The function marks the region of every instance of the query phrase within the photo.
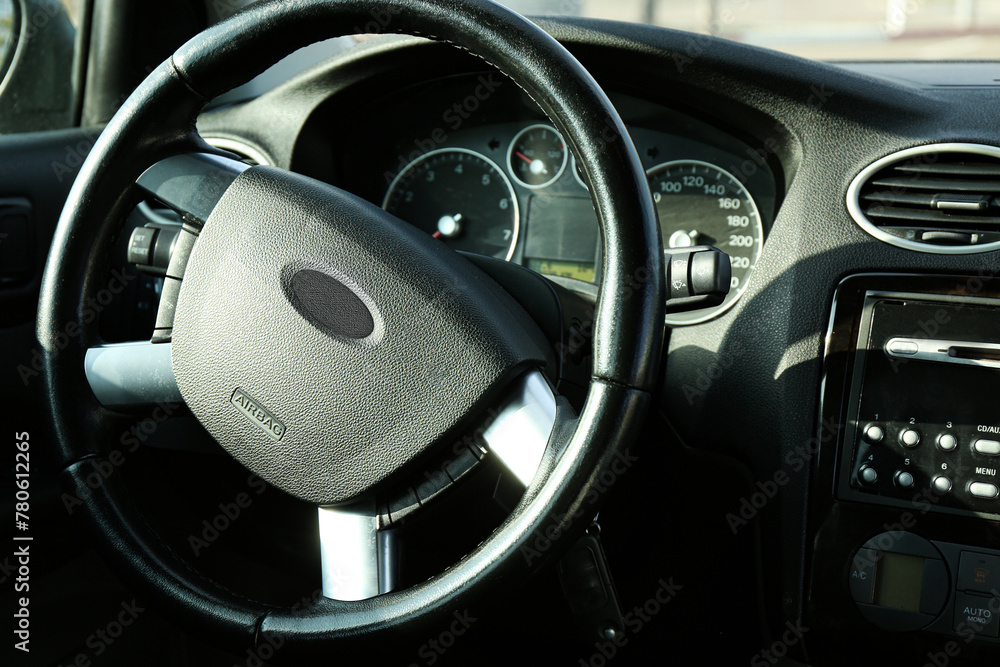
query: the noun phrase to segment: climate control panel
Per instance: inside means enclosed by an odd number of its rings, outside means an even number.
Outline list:
[[[897,531],[876,535],[855,552],[848,573],[848,591],[862,615],[872,624],[891,632],[925,630],[991,643],[1000,641],[1000,552],[941,542],[933,542],[912,533]]]

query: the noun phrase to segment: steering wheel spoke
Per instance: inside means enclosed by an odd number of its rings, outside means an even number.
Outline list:
[[[177,213],[183,222],[165,238],[173,241],[160,241],[168,231],[143,228],[134,231],[129,243],[129,260],[148,269],[161,272],[164,281],[152,339],[153,343],[167,343],[172,340],[174,319],[181,285],[193,247],[206,222],[232,184],[250,165],[230,158],[214,154],[189,152],[171,156],[158,161],[144,171],[135,182],[138,186]],[[162,255],[158,249],[164,244],[170,249]]]
[[[180,215],[185,222],[198,228],[202,227],[222,197],[238,176],[251,166],[245,163],[219,155],[206,153],[183,153],[158,161],[143,172],[136,182],[138,186]]]
[[[183,401],[172,370],[170,344],[154,344],[147,341],[97,345],[87,350],[84,363],[86,378],[94,394],[103,406],[119,406],[164,403],[178,403]]]
[[[366,599],[391,591],[396,585],[399,549],[393,530],[381,530],[374,501],[362,501],[345,506],[320,506],[318,510],[323,590],[323,596],[336,600],[351,601]]]
[[[527,488],[534,478],[556,424],[557,406],[556,397],[545,378],[536,370],[528,373],[518,380],[501,402],[494,417],[485,428],[482,438],[488,450],[497,456],[507,469]]]
[[[391,592],[397,584],[400,547],[396,538],[397,526],[385,505],[381,507],[373,500],[364,500],[345,505],[318,506],[323,596],[342,601],[362,600]],[[557,397],[540,371],[532,370],[514,380],[477,429],[480,457],[489,451],[526,488],[533,480],[557,425]],[[471,453],[467,456],[460,455],[439,469],[440,484],[434,485],[429,474],[423,474],[425,484],[419,485],[419,491],[409,487],[406,494],[415,510],[461,479],[478,461]],[[472,459],[470,464],[464,465],[458,460]],[[418,500],[422,493],[431,494]]]
[[[173,371],[169,336],[177,294],[191,247],[199,231],[231,184],[249,165],[223,156],[206,153],[182,153],[158,161],[144,171],[136,181],[137,185],[179,214],[185,223],[173,248],[165,279],[153,342],[140,341],[100,345],[88,349],[85,356],[85,371],[88,384],[103,406],[117,406],[181,402],[181,395]]]
[[[510,487],[512,491],[519,485],[522,491],[530,485],[537,473],[546,451],[561,422],[576,417],[567,401],[561,402],[540,370],[530,370],[515,378],[500,394],[500,398],[484,409],[478,420],[474,420],[454,442],[450,451],[428,456],[423,467],[400,482],[389,492],[379,498],[379,516],[384,525],[395,527],[447,495],[452,489],[466,482],[466,477],[481,464],[492,458],[498,471],[504,470],[516,483]]]

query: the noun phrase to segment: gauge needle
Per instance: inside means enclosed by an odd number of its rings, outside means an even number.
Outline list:
[[[529,164],[529,169],[532,174],[546,174],[548,171],[543,161],[538,159],[533,160],[519,151],[515,151],[515,155],[519,158]]]

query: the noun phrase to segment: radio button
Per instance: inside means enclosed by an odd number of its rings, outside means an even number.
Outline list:
[[[938,438],[938,445],[941,450],[946,451],[952,451],[958,446],[958,440],[954,435],[945,433]]]
[[[884,435],[883,429],[873,423],[872,425],[867,426],[864,433],[864,439],[870,443],[874,444],[879,442],[883,439]]]
[[[898,471],[895,476],[895,481],[898,486],[902,488],[908,488],[913,487],[914,479],[911,473],[906,471]]]
[[[992,440],[985,440],[981,439],[974,442],[974,450],[978,453],[991,456],[996,456],[1000,455],[1000,441]]]
[[[972,482],[969,486],[969,492],[974,496],[979,498],[990,499],[995,499],[1000,491],[995,484],[984,482]]]
[[[905,429],[900,435],[899,439],[902,444],[907,447],[914,447],[918,445],[920,441],[920,434],[916,430],[910,429]]]
[[[858,475],[859,480],[866,484],[873,484],[878,481],[878,472],[873,468],[866,465],[859,470]]]
[[[938,476],[933,479],[932,484],[934,490],[940,494],[945,494],[951,491],[953,486],[951,480],[945,476]]]

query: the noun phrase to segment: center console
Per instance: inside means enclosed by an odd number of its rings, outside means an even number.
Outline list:
[[[806,622],[816,628],[809,650],[838,654],[849,641],[852,655],[861,662],[942,666],[946,664],[1000,664],[1000,358],[1000,280],[977,276],[869,275],[849,277],[837,289],[826,343],[818,453],[814,468],[810,522],[812,536]]]

